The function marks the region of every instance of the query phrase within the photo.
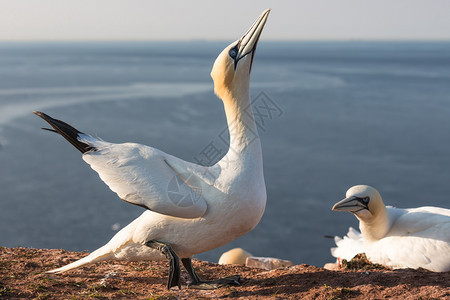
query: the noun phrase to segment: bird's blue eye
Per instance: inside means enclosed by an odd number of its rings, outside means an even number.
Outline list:
[[[366,197],[361,200],[367,205],[369,203],[370,199],[369,197]]]
[[[238,52],[237,49],[233,48],[234,49],[230,49],[229,53],[230,57],[234,59],[235,58],[236,58]]]

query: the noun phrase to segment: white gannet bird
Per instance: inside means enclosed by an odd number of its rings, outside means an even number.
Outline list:
[[[64,122],[52,118],[41,112],[33,112],[50,124],[54,129],[47,129],[57,132],[83,153],[82,157],[99,175],[102,180],[124,201],[147,208],[143,214],[121,230],[105,245],[84,258],[49,272],[60,273],[88,264],[105,260],[160,260],[166,257],[170,263],[168,287],[181,286],[179,261],[179,257],[191,278],[191,287],[207,289],[216,288],[226,284],[238,284],[239,276],[233,276],[209,282],[200,280],[193,268],[191,261],[193,255],[220,247],[252,230],[259,222],[264,212],[266,201],[266,191],[263,172],[262,150],[251,106],[249,87],[251,69],[257,44],[270,10],[266,10],[240,39],[224,49],[217,58],[211,72],[215,93],[223,101],[230,137],[229,151],[217,164],[208,167],[187,162],[151,147],[134,143],[114,144],[86,135]],[[184,192],[184,196],[170,194],[169,184],[176,182]]]
[[[403,209],[385,206],[379,193],[375,188],[365,185],[358,185],[350,188],[346,194],[346,198],[335,204],[332,209],[336,211],[348,211],[354,214],[359,220],[364,252],[371,262],[381,264],[393,268],[423,268],[431,271],[440,272],[450,271],[450,209],[434,207],[424,207]],[[358,245],[359,235],[355,233],[353,238]]]

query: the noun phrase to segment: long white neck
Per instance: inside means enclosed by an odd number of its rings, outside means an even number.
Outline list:
[[[374,241],[378,240],[382,238],[387,234],[390,229],[391,225],[386,208],[383,204],[382,206],[377,209],[377,213],[369,220],[364,220],[359,218],[360,220],[360,229],[364,239],[370,241]]]
[[[261,145],[253,113],[248,88],[239,91],[239,93],[228,93],[222,98],[226,115],[230,138],[230,149],[225,157],[231,160],[244,160],[247,158],[247,154],[251,153],[250,156],[262,165],[262,158]]]

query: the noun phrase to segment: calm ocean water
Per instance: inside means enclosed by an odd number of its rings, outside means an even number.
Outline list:
[[[324,235],[343,235],[350,226],[357,226],[356,220],[351,214],[331,212],[332,204],[343,198],[347,189],[354,184],[368,184],[378,188],[387,204],[402,207],[431,205],[449,208],[450,179],[450,43],[412,43],[318,42],[290,43],[260,42],[252,72],[252,95],[259,107],[260,134],[262,141],[268,201],[264,218],[253,231],[223,247],[197,256],[215,262],[223,251],[240,246],[257,256],[273,256],[319,266],[334,260],[328,250],[334,243]],[[107,242],[117,231],[142,213],[142,209],[122,202],[82,160],[78,152],[60,137],[39,129],[46,125],[30,111],[42,110],[73,125],[83,131],[113,142],[133,141],[153,146],[193,162],[211,142],[225,150],[220,134],[226,127],[222,104],[213,94],[209,73],[216,56],[229,43],[217,42],[171,42],[167,43],[0,43],[0,246],[19,246],[92,251]],[[261,106],[263,100],[274,109],[270,111]]]

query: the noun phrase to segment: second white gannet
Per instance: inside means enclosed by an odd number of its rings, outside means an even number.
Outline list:
[[[151,147],[133,143],[116,144],[107,142],[83,133],[64,122],[53,118],[41,112],[33,112],[46,121],[61,135],[83,153],[82,157],[100,176],[103,181],[126,202],[141,206],[147,209],[143,214],[121,230],[105,245],[80,260],[48,272],[61,273],[91,263],[107,260],[154,260],[169,259],[170,265],[168,288],[181,285],[179,257],[191,278],[191,287],[209,289],[228,284],[238,284],[239,276],[233,276],[209,282],[202,281],[197,275],[191,263],[192,256],[222,246],[252,230],[259,222],[265,209],[266,199],[266,190],[263,173],[263,165],[261,145],[251,106],[249,87],[251,69],[258,40],[271,10],[266,10],[240,39],[227,47],[220,53],[215,62],[211,73],[214,83],[214,91],[223,102],[227,120],[230,138],[229,152],[217,163],[209,167],[187,162]],[[172,193],[171,183],[179,188],[180,194]]]
[[[450,209],[429,206],[416,208],[403,209],[385,206],[379,193],[375,188],[365,185],[352,186],[347,192],[346,198],[335,204],[332,209],[336,211],[348,211],[354,214],[360,222],[360,227],[364,252],[371,262],[381,264],[393,268],[423,268],[431,271],[440,272],[450,271]],[[354,239],[353,243],[357,245],[361,242],[360,237],[357,232],[351,237],[346,238]],[[350,249],[348,251],[342,250],[343,254],[358,254],[356,253],[349,253]],[[348,242],[342,243],[348,246]],[[340,251],[335,249],[336,253]]]

